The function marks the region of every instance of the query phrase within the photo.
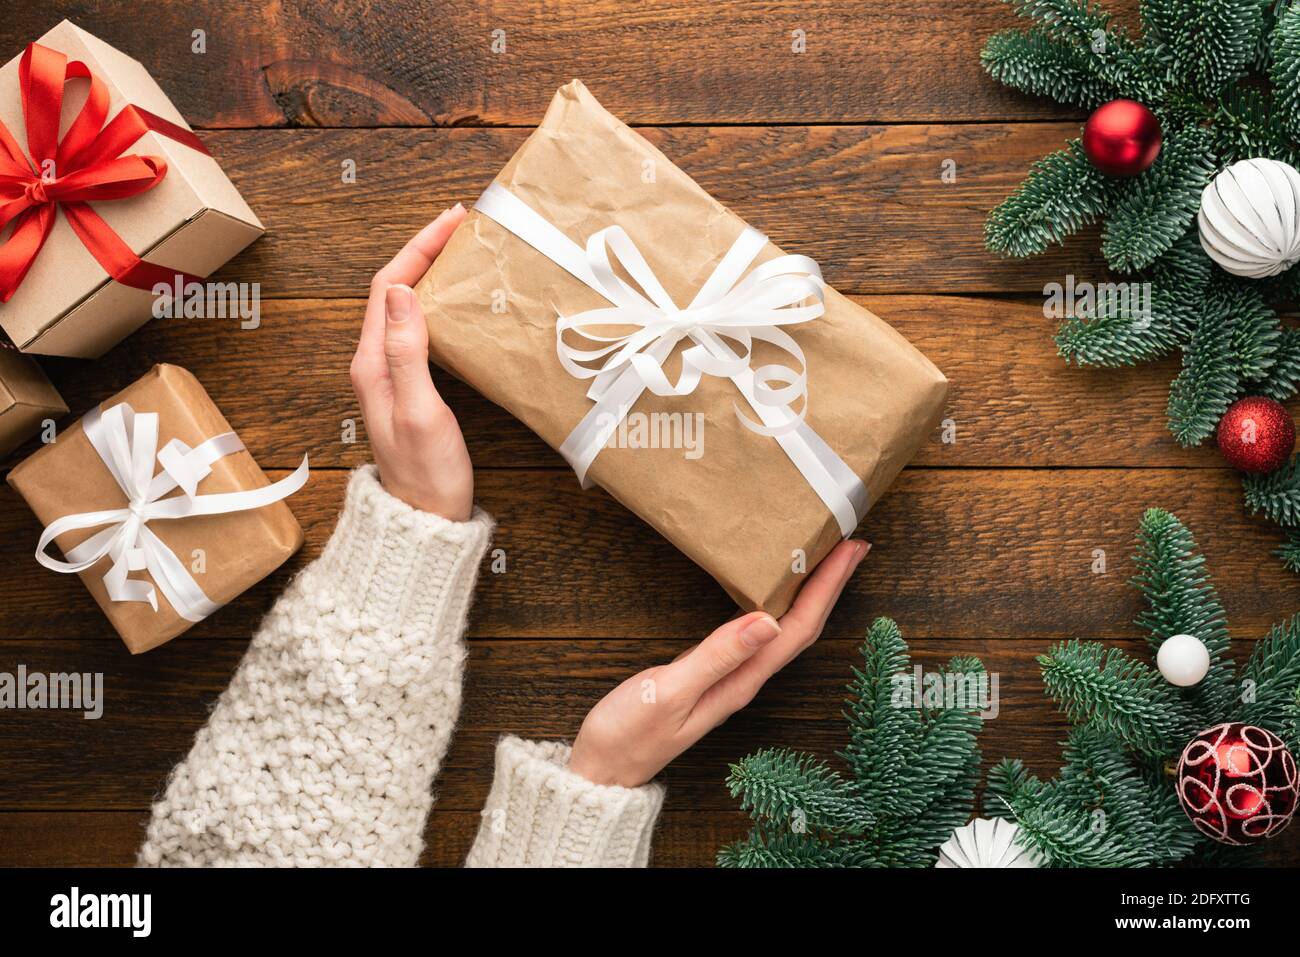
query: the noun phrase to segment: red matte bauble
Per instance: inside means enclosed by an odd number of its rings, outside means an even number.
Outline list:
[[[1216,435],[1217,445],[1225,461],[1232,467],[1249,473],[1260,474],[1274,471],[1288,462],[1295,444],[1296,431],[1293,419],[1283,404],[1264,396],[1252,396],[1238,400],[1230,406],[1220,421]]]
[[[1082,140],[1085,153],[1096,168],[1110,176],[1125,177],[1136,176],[1150,167],[1158,156],[1162,143],[1160,124],[1154,113],[1142,104],[1129,99],[1116,99],[1098,108],[1087,120]]]
[[[1239,723],[1224,723],[1200,733],[1185,747],[1177,769],[1177,795],[1182,808],[1199,831],[1221,843],[1232,845],[1252,844],[1275,835],[1290,823],[1300,798],[1300,781],[1295,760],[1281,739],[1266,729]]]

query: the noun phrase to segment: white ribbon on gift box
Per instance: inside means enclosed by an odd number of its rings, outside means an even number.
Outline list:
[[[193,448],[175,438],[158,452],[159,420],[158,413],[136,413],[128,403],[121,403],[102,413],[96,406],[81,419],[83,432],[127,498],[127,507],[68,515],[45,527],[35,554],[41,565],[61,573],[77,573],[88,569],[107,556],[113,560],[103,579],[110,600],[149,602],[156,612],[159,606],[153,584],[129,578],[129,573],[146,569],[178,614],[195,623],[222,607],[209,599],[171,549],[148,528],[149,521],[231,513],[263,507],[292,495],[306,484],[309,472],[306,455],[294,473],[266,487],[242,491],[200,495],[196,491],[216,461],[245,447],[234,431],[220,434]],[[61,533],[104,525],[109,526],[68,551],[63,562],[48,555],[47,548]],[[154,475],[154,453],[163,470]],[[179,487],[181,495],[162,498]]]
[[[774,438],[834,517],[843,536],[851,535],[867,509],[868,493],[862,481],[805,421],[808,404],[807,370],[803,349],[782,327],[810,321],[824,315],[824,285],[818,265],[806,256],[784,255],[746,271],[768,242],[764,235],[747,225],[687,307],[677,307],[622,226],[604,227],[588,238],[585,250],[506,188],[494,183],[480,197],[474,207],[558,265],[614,305],[559,319],[556,324],[557,355],[564,369],[577,379],[594,379],[586,395],[595,403],[559,449],[586,488],[588,468],[646,389],[659,396],[684,396],[693,392],[705,374],[730,379],[761,421],[756,423],[735,406],[737,417],[749,430]],[[754,340],[766,342],[791,355],[800,369],[778,364],[750,368]],[[687,337],[695,343],[682,353],[679,381],[672,385],[661,368],[678,343]],[[576,349],[563,339],[568,330],[600,346],[593,349]],[[646,295],[624,282],[610,265],[610,253]],[[597,335],[594,327],[629,326],[636,330],[625,335]],[[739,343],[740,355],[723,339]],[[803,400],[797,414],[790,406]],[[602,360],[598,367],[583,365]]]

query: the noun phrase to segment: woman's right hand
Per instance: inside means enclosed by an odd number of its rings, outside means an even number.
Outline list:
[[[460,522],[470,519],[473,505],[472,464],[456,419],[436,390],[429,370],[428,332],[419,302],[410,286],[423,276],[466,214],[459,203],[424,228],[373,279],[358,347],[351,364],[351,379],[359,401],[382,484],[389,493],[417,509]]]

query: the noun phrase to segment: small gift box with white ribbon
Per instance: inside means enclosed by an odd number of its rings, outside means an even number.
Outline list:
[[[0,231],[0,324],[22,352],[96,358],[150,319],[164,302],[170,315],[177,306],[173,290],[179,287],[187,303],[210,298],[200,281],[264,233],[263,226],[202,142],[140,63],[65,19],[0,68]],[[195,61],[194,69],[202,69],[202,54],[183,52]],[[231,283],[211,293],[225,295]]]
[[[308,479],[308,458],[294,471],[271,483],[195,378],[184,369],[164,363],[108,401],[90,410],[80,421],[14,468],[7,478],[44,526],[35,545],[35,560],[52,571],[78,574],[133,654],[159,646],[210,615],[284,563],[303,544],[302,530],[284,500],[302,487]]]
[[[523,421],[565,458],[584,485],[599,484],[712,574],[743,607],[782,614],[810,572],[841,538],[849,535],[940,420],[948,384],[937,368],[882,320],[825,284],[820,266],[807,256],[787,254],[707,193],[645,138],[610,115],[576,79],[558,91],[542,121],[476,203],[419,286],[435,361]],[[789,217],[805,231],[835,227],[825,215],[801,219],[794,199]]]

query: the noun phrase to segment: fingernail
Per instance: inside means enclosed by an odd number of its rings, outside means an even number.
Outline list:
[[[464,208],[462,202],[457,202],[451,209],[452,212],[464,212]]]
[[[413,292],[410,287],[400,284],[390,286],[386,293],[386,315],[389,322],[398,323],[404,322],[409,318],[411,311],[411,303]]]
[[[752,647],[760,647],[768,643],[777,637],[781,631],[779,624],[771,616],[763,616],[748,624],[742,631],[740,636],[743,642]]]

